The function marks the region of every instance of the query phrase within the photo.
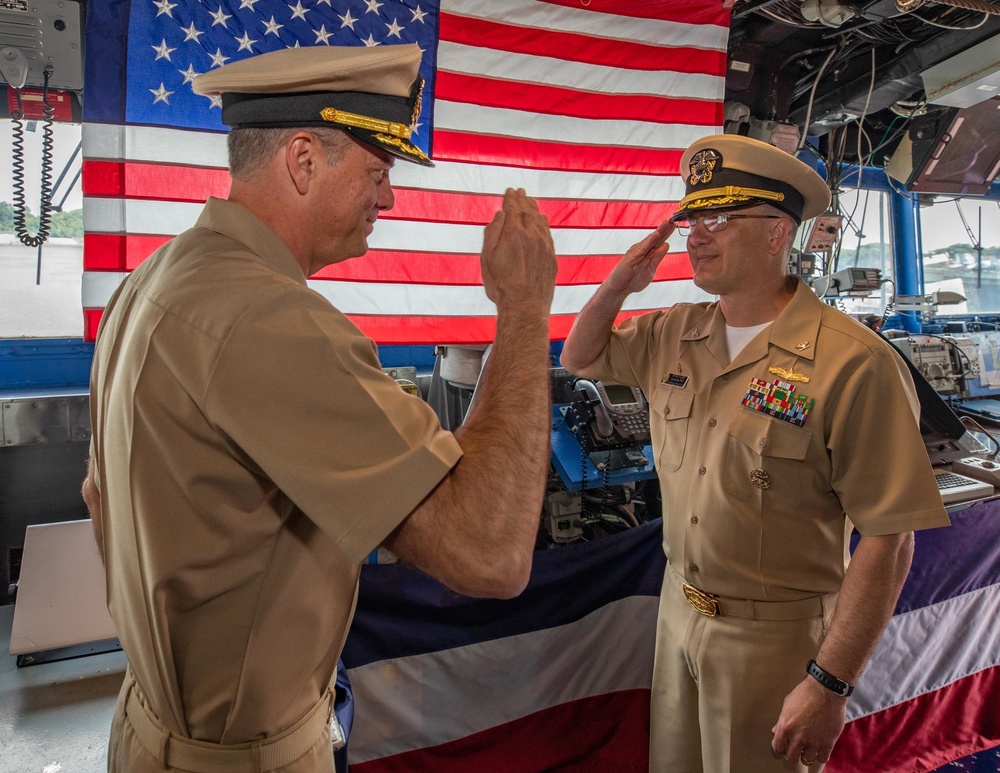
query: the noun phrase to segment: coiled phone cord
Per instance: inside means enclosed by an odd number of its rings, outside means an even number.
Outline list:
[[[55,109],[48,101],[48,84],[52,69],[50,63],[44,69],[43,108],[45,118],[43,126],[41,180],[41,196],[38,231],[36,235],[29,234],[26,225],[26,216],[24,170],[24,144],[23,109],[21,101],[21,89],[16,89],[17,109],[11,116],[13,127],[13,179],[14,217],[15,233],[22,244],[29,247],[38,247],[45,243],[48,237],[51,219],[53,143],[52,136],[52,121],[54,117]]]

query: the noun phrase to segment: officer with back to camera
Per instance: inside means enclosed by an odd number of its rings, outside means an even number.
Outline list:
[[[674,217],[626,253],[577,318],[562,352],[562,365],[580,376],[640,387],[649,395],[652,441],[663,496],[664,548],[668,561],[660,599],[652,693],[650,770],[660,773],[753,773],[757,771],[821,770],[843,728],[848,697],[885,628],[908,571],[913,549],[912,530],[949,524],[918,429],[915,390],[901,358],[871,330],[821,301],[801,279],[788,275],[788,259],[797,225],[826,211],[831,195],[820,175],[794,157],[766,143],[739,136],[717,135],[697,140],[681,156],[686,192]],[[695,285],[718,298],[714,303],[682,304],[613,325],[626,297],[649,286],[675,226],[685,234]],[[849,538],[855,526],[862,536],[848,564]]]
[[[394,205],[389,173],[396,160],[432,165],[410,136],[420,103],[419,48],[413,44],[372,48],[311,47],[264,54],[203,74],[194,83],[197,94],[222,94],[222,121],[233,128],[228,139],[232,188],[227,200],[209,199],[196,225],[156,252],[125,280],[106,308],[96,343],[91,389],[93,440],[85,494],[107,570],[108,601],[129,665],[114,717],[108,756],[111,771],[330,771],[338,727],[331,723],[331,682],[353,610],[361,561],[380,544],[464,595],[514,597],[527,583],[548,466],[548,316],[557,268],[547,222],[523,191],[507,189],[501,210],[486,227],[481,262],[485,292],[497,305],[497,333],[477,407],[455,434],[443,431],[430,408],[382,373],[373,342],[305,282],[326,265],[363,255],[379,214]]]

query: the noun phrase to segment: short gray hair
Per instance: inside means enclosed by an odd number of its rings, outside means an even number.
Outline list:
[[[249,180],[256,176],[271,159],[288,141],[296,131],[305,130],[317,137],[326,152],[327,164],[334,165],[340,161],[353,141],[346,132],[339,129],[324,127],[292,127],[290,128],[237,128],[230,131],[227,141],[230,174],[234,179]]]

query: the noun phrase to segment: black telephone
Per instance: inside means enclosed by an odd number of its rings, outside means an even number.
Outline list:
[[[586,379],[575,379],[572,388],[572,401],[563,412],[568,426],[598,468],[611,470],[647,466],[648,460],[640,447],[650,439],[649,416],[646,400],[639,389],[616,384],[607,384]]]

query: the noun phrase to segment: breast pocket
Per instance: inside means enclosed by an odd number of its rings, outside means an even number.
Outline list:
[[[812,435],[811,431],[768,416],[757,411],[741,410],[730,424],[724,484],[727,493],[742,500],[761,499],[765,490],[776,496],[781,496],[781,491],[789,492],[802,482],[802,464],[806,458]]]
[[[683,461],[695,393],[673,388],[664,387],[656,389],[650,402],[651,412],[651,438],[656,457],[657,469],[673,472],[679,469]]]

